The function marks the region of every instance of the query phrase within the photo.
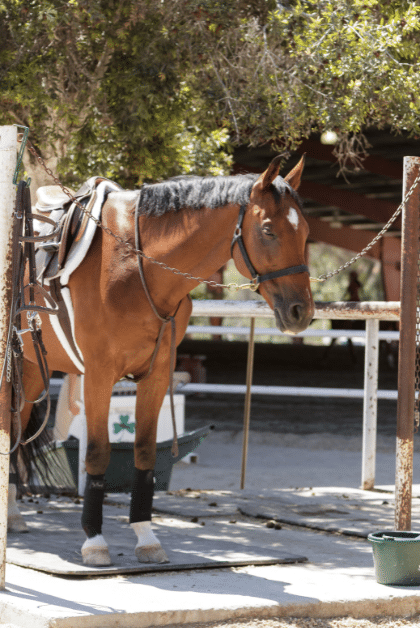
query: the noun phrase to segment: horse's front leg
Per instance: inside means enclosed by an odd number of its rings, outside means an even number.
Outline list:
[[[113,384],[104,374],[103,368],[97,370],[91,369],[86,369],[84,385],[85,409],[87,424],[86,480],[82,516],[82,526],[87,536],[86,540],[82,547],[83,564],[101,566],[110,565],[111,561],[107,544],[102,534],[102,515],[105,483],[104,478],[106,469],[109,463],[111,450],[108,433],[108,416]]]
[[[151,526],[152,506],[154,490],[154,469],[156,458],[156,438],[158,417],[169,382],[169,364],[156,364],[149,377],[137,385],[136,413],[136,436],[134,450],[135,467],[130,509],[130,523],[138,539],[135,551],[136,556],[139,562],[147,562],[160,563],[169,562],[168,558],[159,541],[153,532]]]

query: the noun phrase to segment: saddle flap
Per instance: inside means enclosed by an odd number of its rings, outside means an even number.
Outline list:
[[[59,248],[58,260],[60,268],[63,266],[73,244],[81,238],[86,227],[88,218],[76,204],[73,204],[69,209],[66,215],[61,236],[60,249]],[[90,199],[84,199],[89,201],[89,205],[91,204],[92,200],[96,198],[95,190]]]
[[[118,185],[113,183],[102,177],[92,177],[74,194],[74,198],[86,208],[85,212],[74,202],[73,202],[64,194],[59,186],[44,186],[37,191],[37,199],[36,210],[41,213],[49,212],[51,218],[61,223],[61,230],[52,243],[48,242],[44,249],[40,243],[36,255],[38,279],[42,281],[46,279],[50,280],[61,275],[70,254],[77,249],[89,224],[90,220],[88,215],[92,210],[98,198],[97,186],[104,181],[108,184],[101,195],[101,203],[103,203],[104,195],[109,191],[120,189]],[[49,225],[40,227],[40,231],[47,229],[53,230]],[[56,243],[57,247],[52,246]]]

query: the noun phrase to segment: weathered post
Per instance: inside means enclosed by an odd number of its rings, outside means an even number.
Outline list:
[[[362,489],[367,490],[373,490],[375,482],[376,458],[377,407],[378,370],[379,352],[379,342],[378,338],[379,326],[379,320],[375,319],[368,319],[366,322],[366,342],[365,353],[364,386],[363,423],[362,458]]]
[[[255,342],[255,318],[253,316],[250,322],[250,329],[248,347],[246,381],[246,391],[244,407],[244,426],[243,441],[242,456],[241,475],[240,488],[244,490],[245,484],[245,479],[247,462],[249,435],[251,403],[251,391],[253,375],[254,354]]]
[[[415,389],[416,339],[416,318],[418,303],[419,235],[419,219],[420,185],[417,185],[403,206],[401,250],[401,290],[400,295],[401,303],[397,416],[397,448],[395,494],[395,529],[405,531],[411,530],[411,511],[413,464],[413,445]],[[411,189],[420,172],[420,157],[404,157],[404,168],[403,200]]]
[[[0,371],[3,375],[2,387],[0,393],[0,589],[5,589],[5,570],[7,531],[8,490],[9,474],[9,457],[7,453],[10,449],[11,399],[11,383],[7,381],[6,355],[11,301],[11,275],[12,271],[11,244],[15,195],[15,187],[12,182],[17,160],[17,128],[13,126],[1,126],[0,131]]]

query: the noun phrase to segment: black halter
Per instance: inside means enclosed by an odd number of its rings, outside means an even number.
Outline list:
[[[309,274],[309,269],[307,265],[303,264],[286,268],[281,270],[277,270],[263,275],[259,275],[252,264],[245,247],[242,237],[242,225],[247,205],[241,205],[238,219],[231,245],[231,254],[233,257],[233,249],[235,244],[237,243],[241,252],[244,261],[251,274],[254,284],[257,285],[265,281],[274,279],[279,277],[306,272]]]

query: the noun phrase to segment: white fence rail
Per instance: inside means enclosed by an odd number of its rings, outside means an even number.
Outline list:
[[[182,387],[182,392],[187,393],[205,392],[212,394],[245,394],[244,440],[242,462],[241,483],[244,487],[251,394],[266,395],[324,397],[363,399],[363,425],[361,486],[365,489],[373,489],[375,480],[377,407],[377,399],[398,400],[398,390],[378,390],[378,373],[379,339],[394,340],[399,339],[399,331],[379,331],[379,320],[399,321],[400,302],[334,302],[332,303],[316,303],[314,319],[366,319],[366,330],[307,330],[297,335],[298,337],[325,336],[332,338],[343,337],[350,338],[354,337],[365,338],[365,368],[363,389],[318,387],[276,386],[264,386],[252,385],[252,368],[245,385],[207,384],[190,383]],[[273,318],[272,311],[264,301],[234,301],[207,300],[193,302],[193,317],[223,317],[248,318],[251,323],[250,328],[240,327],[189,325],[186,333],[200,333],[245,335],[250,337],[248,356],[248,368],[253,360],[254,334],[278,336],[283,334],[276,328],[255,328],[255,318]],[[61,380],[51,379],[51,394],[58,394],[61,386]],[[133,392],[136,384],[125,382],[123,387]]]
[[[189,384],[184,387],[184,392],[212,392],[220,394],[246,393],[244,416],[244,438],[242,464],[241,487],[244,488],[246,465],[246,454],[248,446],[248,433],[251,393],[264,394],[363,398],[362,478],[361,485],[363,489],[373,489],[375,481],[377,416],[377,399],[397,399],[398,395],[397,391],[378,391],[378,373],[379,339],[398,340],[399,332],[379,332],[379,320],[399,321],[400,309],[400,302],[335,302],[331,303],[316,303],[314,319],[366,319],[366,330],[331,330],[326,333],[322,330],[306,330],[297,337],[319,336],[340,337],[365,337],[365,357],[364,390],[357,389],[275,386],[252,386],[252,377],[248,376],[246,386],[231,386],[219,384]],[[269,335],[278,335],[282,333],[278,329],[259,328],[255,329],[255,318],[273,318],[272,311],[264,301],[249,301],[206,300],[193,302],[192,317],[221,317],[248,318],[251,323],[250,329],[209,326],[189,326],[188,332],[227,333],[249,335],[250,349],[248,353],[248,362],[253,361],[254,334]]]

